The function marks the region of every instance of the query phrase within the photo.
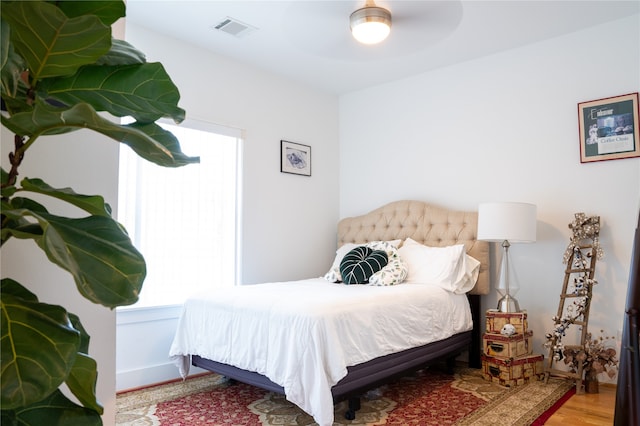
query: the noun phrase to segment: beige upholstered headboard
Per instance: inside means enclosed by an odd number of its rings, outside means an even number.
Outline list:
[[[464,244],[468,254],[481,262],[479,277],[475,287],[471,290],[469,294],[488,294],[490,288],[489,277],[489,242],[477,241],[477,212],[462,212],[449,210],[418,201],[396,201],[383,206],[364,215],[341,219],[338,224],[338,247],[346,243],[365,243],[370,241],[403,239],[410,238],[425,245],[434,246],[445,246],[457,244]]]

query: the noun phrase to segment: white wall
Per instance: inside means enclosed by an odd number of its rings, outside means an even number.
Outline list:
[[[338,215],[336,160],[338,149],[338,100],[335,96],[324,94],[275,76],[133,25],[127,25],[127,40],[147,54],[147,61],[161,61],[181,92],[181,105],[187,112],[187,117],[241,129],[245,132],[243,175],[243,282],[250,283],[271,280],[295,279],[323,273],[324,261],[316,259],[319,253],[334,246],[327,236],[335,234],[335,225]],[[306,144],[312,146],[312,177],[306,177],[280,173],[280,139]]]
[[[517,296],[522,308],[528,310],[536,351],[543,354],[543,335],[552,328],[551,317],[556,314],[565,267],[561,259],[570,235],[568,227],[576,211],[601,216],[601,240],[606,256],[597,264],[595,293],[590,316],[591,331],[604,330],[615,337],[621,329],[630,261],[632,237],[638,214],[640,186],[640,158],[580,164],[576,103],[639,91],[640,87],[640,24],[638,15],[594,28],[343,96],[340,100],[340,217],[363,213],[384,203],[399,199],[418,199],[457,209],[475,210],[482,201],[524,201],[538,205],[538,243],[511,247],[512,261],[522,287]],[[493,293],[483,298],[484,308],[494,307],[498,297]]]
[[[322,275],[331,263],[336,243],[336,223],[338,219],[338,98],[312,90],[278,77],[133,25],[127,24],[127,40],[146,54],[149,62],[161,61],[181,92],[180,106],[184,108],[190,118],[240,129],[244,132],[242,248],[242,283],[288,280]],[[125,389],[176,377],[177,371],[167,357],[176,322],[176,312],[171,310],[164,315],[155,309],[144,312],[118,313],[117,389]],[[280,139],[311,145],[312,151],[312,177],[307,177],[280,173]],[[141,335],[147,335],[145,345],[155,350],[140,350],[138,343]]]

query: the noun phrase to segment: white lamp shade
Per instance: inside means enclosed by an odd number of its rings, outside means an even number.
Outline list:
[[[512,243],[536,242],[536,218],[537,210],[536,205],[527,203],[509,202],[491,202],[489,203],[480,203],[478,211],[478,240],[497,242],[502,242],[506,240]]]

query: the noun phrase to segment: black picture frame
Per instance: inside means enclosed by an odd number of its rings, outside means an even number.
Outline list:
[[[307,145],[297,143],[284,140],[281,140],[281,172],[306,176],[311,176],[311,147]]]

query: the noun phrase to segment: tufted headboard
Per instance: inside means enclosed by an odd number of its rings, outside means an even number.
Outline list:
[[[425,245],[434,246],[445,246],[457,244],[464,244],[468,254],[481,262],[478,280],[475,286],[469,293],[474,294],[488,294],[490,288],[489,277],[489,242],[477,241],[477,212],[466,212],[452,211],[419,201],[395,201],[363,215],[341,219],[338,224],[338,248],[346,243],[363,243],[380,240],[390,240],[410,238]]]

